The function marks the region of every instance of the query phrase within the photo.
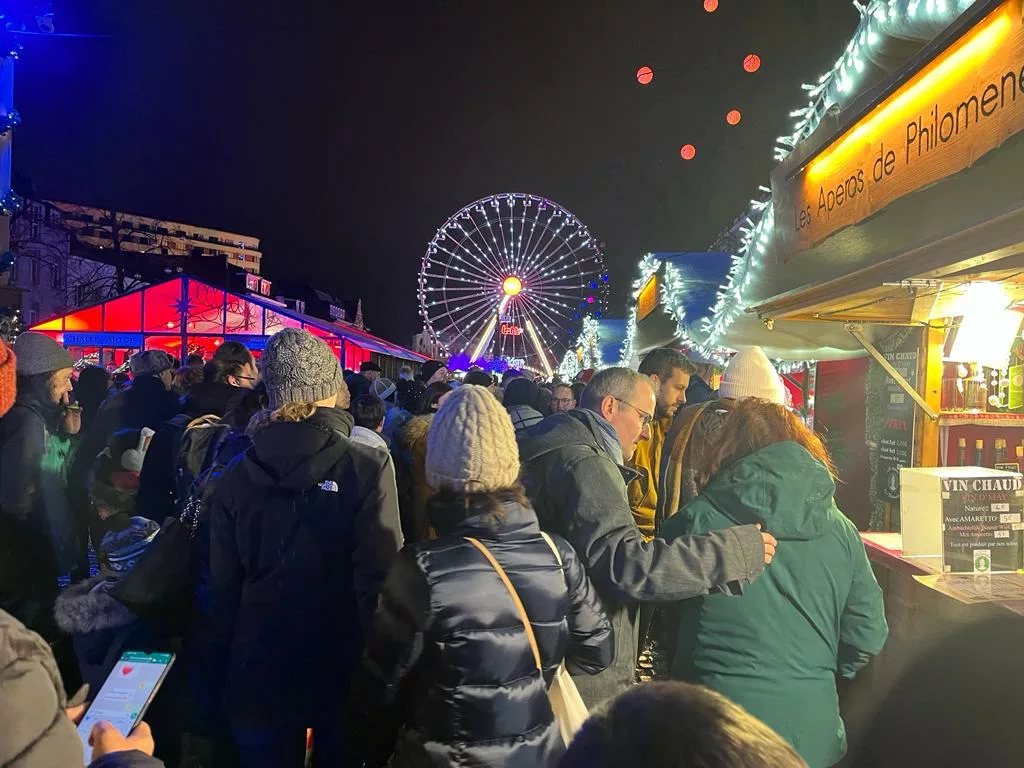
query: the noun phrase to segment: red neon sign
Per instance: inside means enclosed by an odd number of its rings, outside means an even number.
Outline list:
[[[509,323],[502,323],[500,327],[500,334],[506,336],[520,336],[524,333],[522,327]]]

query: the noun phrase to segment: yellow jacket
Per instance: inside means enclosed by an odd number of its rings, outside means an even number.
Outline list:
[[[635,521],[643,536],[647,541],[655,537],[655,517],[657,508],[659,468],[665,437],[672,423],[671,416],[651,422],[651,439],[639,442],[629,466],[643,475],[629,484],[628,489],[629,502]]]

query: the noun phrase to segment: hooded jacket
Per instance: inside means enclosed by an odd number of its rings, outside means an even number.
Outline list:
[[[395,456],[403,529],[406,541],[421,541],[430,537],[430,529],[426,509],[428,499],[436,492],[427,482],[425,468],[427,445],[427,437],[434,414],[428,414],[411,418],[400,431],[398,443],[393,450]]]
[[[45,641],[7,613],[0,611],[0,764],[8,768],[29,768],[82,766],[84,757],[82,743],[74,725],[65,714],[65,709],[82,701],[68,702],[53,653]],[[137,751],[114,753],[94,760],[89,768],[162,768],[163,762]]]
[[[68,438],[54,434],[58,411],[28,392],[19,393],[16,404],[0,421],[0,571],[0,605],[11,606],[30,593],[47,604],[44,610],[49,614],[56,591],[56,578],[72,570],[78,563],[78,534],[67,492],[66,467],[70,443]],[[45,634],[49,633],[50,617],[19,615],[20,619]]]
[[[702,493],[663,524],[665,539],[759,522],[780,541],[775,557],[763,577],[747,588],[741,598],[726,599],[714,594],[682,603],[679,609],[678,636],[672,672],[677,679],[703,684],[727,696],[775,730],[799,752],[811,768],[834,765],[846,751],[845,731],[839,710],[835,675],[850,678],[881,650],[888,634],[882,597],[856,527],[835,507],[835,485],[827,469],[796,442],[782,442],[767,447],[720,471]]]
[[[635,523],[626,494],[626,482],[637,474],[617,463],[602,441],[596,415],[588,411],[581,409],[548,417],[539,425],[518,436],[523,482],[543,529],[564,536],[578,552],[612,622],[615,635],[615,657],[610,668],[595,676],[575,678],[581,694],[591,708],[631,686],[640,645],[637,617],[639,603],[683,600],[717,590],[740,591],[743,583],[754,580],[764,569],[764,545],[759,531],[751,525],[719,531],[706,536],[680,538],[670,544],[660,538],[645,542]]]
[[[209,497],[210,573],[216,646],[225,657],[224,699],[228,715],[240,719],[301,728],[338,706],[349,686],[362,649],[363,629],[370,625],[382,583],[402,543],[390,455],[349,441],[350,419],[340,410],[320,407],[307,422],[272,422],[254,435],[252,447],[227,467]]]
[[[465,519],[447,536],[407,547],[398,558],[386,582],[354,696],[362,723],[355,731],[364,735],[369,766],[386,765],[399,727],[405,728],[391,766],[554,766],[565,749],[547,701],[546,686],[563,658],[575,672],[598,672],[612,661],[613,632],[575,551],[560,537],[552,537],[563,561],[562,568],[541,534],[534,511],[517,503],[506,503],[501,514],[478,514]],[[538,640],[545,680],[541,680],[518,609],[496,571],[465,536],[478,538],[500,563],[519,594]]]

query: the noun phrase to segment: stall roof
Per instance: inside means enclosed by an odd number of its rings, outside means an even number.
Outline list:
[[[228,337],[268,336],[285,327],[294,326],[310,327],[318,335],[331,335],[351,342],[364,349],[387,356],[419,363],[429,358],[349,325],[336,323],[299,313],[269,298],[256,294],[228,291],[192,277],[177,277],[170,280],[134,290],[99,303],[33,325],[30,330],[53,332],[90,332],[158,334],[220,335]],[[143,312],[144,301],[153,309]],[[185,329],[181,327],[182,317],[187,317]]]

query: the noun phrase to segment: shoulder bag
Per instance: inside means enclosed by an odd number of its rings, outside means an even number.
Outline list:
[[[590,714],[562,660],[547,690],[548,698],[564,742],[567,746]],[[509,593],[520,615],[542,680],[544,676],[539,647],[529,617],[521,600],[505,571],[492,554],[479,540],[471,537],[465,538],[482,553],[498,574]],[[546,533],[542,534],[562,568],[562,560],[554,543]]]

